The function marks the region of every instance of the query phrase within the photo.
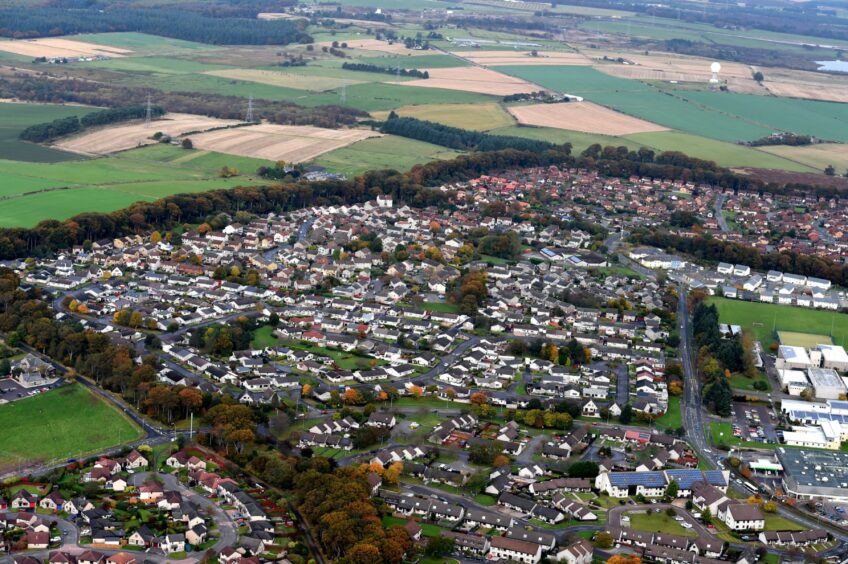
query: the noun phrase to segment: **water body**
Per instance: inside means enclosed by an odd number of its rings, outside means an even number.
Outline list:
[[[836,60],[832,60],[828,61],[815,61],[819,66],[818,70],[822,71],[837,72],[844,72],[848,73],[848,61]]]

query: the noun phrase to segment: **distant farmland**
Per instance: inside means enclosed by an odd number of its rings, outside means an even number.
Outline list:
[[[67,117],[83,115],[93,110],[84,107],[46,104],[12,103],[0,103],[0,158],[45,163],[79,159],[77,155],[18,140],[22,130],[31,125]]]

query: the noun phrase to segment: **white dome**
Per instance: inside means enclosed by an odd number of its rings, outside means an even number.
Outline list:
[[[721,66],[719,62],[713,62],[711,65],[711,72],[716,73],[720,72],[721,68]]]

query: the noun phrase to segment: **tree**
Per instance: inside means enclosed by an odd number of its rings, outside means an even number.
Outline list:
[[[618,554],[613,556],[607,560],[607,564],[641,564],[641,559],[638,555],[632,554]]]
[[[441,536],[437,537],[431,538],[424,550],[425,555],[432,558],[441,558],[453,552],[455,543],[454,539]]]
[[[825,175],[830,176],[834,176],[836,173],[835,169],[832,165],[828,165],[824,170]]]
[[[193,143],[191,139],[189,138],[184,138],[181,143],[181,147],[184,149],[188,150],[193,149]]]
[[[598,476],[599,472],[599,467],[597,463],[593,461],[579,461],[572,464],[568,469],[568,474],[570,477],[581,478],[594,478]]]
[[[623,407],[620,415],[619,416],[619,420],[621,424],[627,425],[632,421],[633,417],[633,410],[632,405],[628,403]]]
[[[665,496],[674,500],[677,496],[679,491],[679,486],[675,480],[672,480],[666,488],[665,492]]]
[[[384,470],[383,477],[384,481],[392,485],[396,485],[399,484],[400,478],[404,468],[403,463],[398,461],[391,464],[388,469]]]
[[[753,75],[753,79],[758,82],[763,82],[764,78],[763,72],[759,71],[755,71]]]
[[[614,541],[612,536],[609,532],[601,531],[596,533],[594,537],[594,542],[595,546],[601,549],[608,549],[613,547]]]

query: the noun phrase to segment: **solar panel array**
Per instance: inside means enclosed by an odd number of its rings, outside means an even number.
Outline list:
[[[662,472],[614,472],[609,475],[610,482],[613,486],[621,488],[632,486],[659,487],[663,487],[667,484],[666,479]]]
[[[809,421],[814,423],[821,421],[829,421],[838,422],[842,424],[848,424],[848,415],[845,415],[808,410],[792,410],[789,413],[791,419],[797,421]]]

